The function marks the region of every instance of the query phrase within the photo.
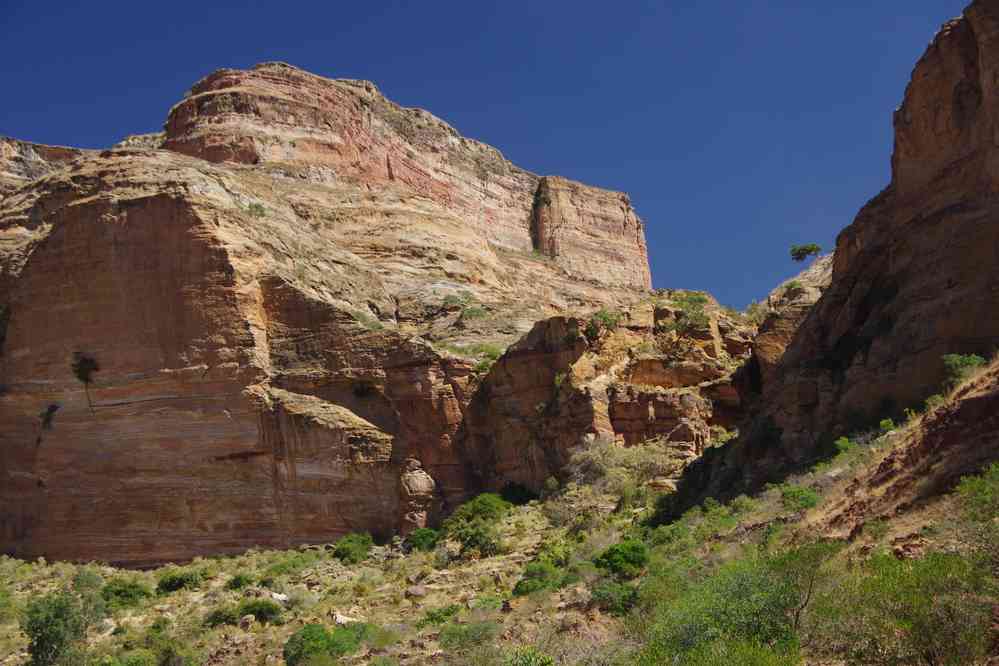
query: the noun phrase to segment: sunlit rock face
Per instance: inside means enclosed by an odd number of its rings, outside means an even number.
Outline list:
[[[633,304],[648,296],[649,275],[643,227],[626,196],[557,178],[542,178],[516,167],[489,146],[467,139],[426,111],[402,108],[385,99],[371,83],[325,79],[279,63],[244,71],[222,70],[207,77],[170,111],[163,133],[127,138],[109,151],[77,151],[3,139],[0,154],[0,552],[142,565],[209,554],[328,541],[356,529],[385,536],[422,525],[482,486],[464,439],[470,401],[482,382],[484,350],[506,348],[544,317]]]

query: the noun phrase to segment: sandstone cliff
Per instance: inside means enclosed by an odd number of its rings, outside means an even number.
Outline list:
[[[422,524],[444,503],[453,504],[477,486],[460,439],[467,405],[490,359],[544,317],[636,302],[647,295],[649,279],[643,228],[625,195],[526,172],[422,110],[399,108],[366,82],[324,79],[283,64],[266,64],[249,71],[222,70],[204,79],[169,113],[164,134],[130,137],[109,151],[74,151],[4,140],[0,163],[0,492],[0,552],[142,564],[203,554],[325,541],[357,528],[384,534]]]
[[[753,431],[735,445],[697,466],[688,478],[687,491],[692,497],[757,484],[789,466],[813,460],[835,437],[895,415],[938,392],[944,376],[942,356],[951,353],[989,355],[999,344],[999,329],[995,293],[999,277],[999,248],[996,222],[999,217],[999,149],[994,139],[999,128],[999,7],[981,0],[972,3],[960,18],[945,25],[916,66],[901,107],[895,114],[895,145],[890,186],[868,203],[837,239],[830,286],[803,319],[783,354],[769,372],[759,401],[761,414]],[[759,344],[758,357],[765,357],[764,345]]]

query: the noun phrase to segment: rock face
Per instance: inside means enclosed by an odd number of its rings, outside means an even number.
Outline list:
[[[739,398],[731,384],[732,372],[746,360],[752,328],[734,320],[713,302],[706,306],[707,315],[702,326],[678,333],[673,327],[678,311],[671,299],[678,294],[668,291],[628,308],[612,331],[598,325],[599,320],[558,317],[539,322],[527,336],[510,348],[487,376],[472,401],[464,425],[468,456],[484,486],[497,489],[512,481],[539,490],[548,477],[560,475],[574,447],[595,436],[613,438],[624,447],[650,439],[665,441],[687,463],[699,457],[712,438],[712,426],[731,427],[741,413]]]
[[[990,355],[999,345],[999,318],[996,295],[999,278],[999,104],[999,9],[994,2],[979,0],[971,4],[962,17],[945,25],[917,64],[900,109],[894,114],[895,138],[891,185],[867,204],[837,239],[831,283],[797,328],[783,355],[766,375],[756,429],[722,455],[712,456],[692,469],[686,485],[692,497],[758,483],[791,464],[808,462],[830,440],[920,403],[939,390],[945,373],[941,357],[950,353]],[[757,354],[762,360],[767,350],[758,344]]]
[[[625,196],[555,178],[540,178],[508,163],[494,148],[466,139],[427,112],[396,107],[367,82],[326,80],[282,64],[267,64],[248,71],[223,70],[204,79],[170,112],[164,134],[128,138],[112,151],[84,152],[3,140],[0,150],[0,551],[20,556],[102,560],[139,565],[262,546],[279,547],[326,541],[358,528],[384,534],[417,526],[479,487],[465,443],[465,418],[486,360],[546,317],[646,298],[649,276],[642,226]]]

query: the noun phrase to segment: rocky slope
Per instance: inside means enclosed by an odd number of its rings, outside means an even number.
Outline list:
[[[422,524],[442,501],[453,504],[475,488],[459,437],[468,402],[490,359],[544,317],[636,302],[647,294],[649,275],[643,227],[625,195],[526,172],[422,110],[399,108],[366,82],[324,79],[283,64],[265,64],[248,71],[223,70],[206,77],[170,112],[163,134],[129,138],[109,151],[75,151],[4,140],[0,154],[0,424],[0,550],[25,556],[110,560],[138,564],[267,546],[325,541],[356,528],[384,534]]]

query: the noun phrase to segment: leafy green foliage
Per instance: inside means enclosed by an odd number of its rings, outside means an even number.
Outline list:
[[[500,553],[502,546],[496,524],[512,510],[512,504],[495,493],[483,493],[463,504],[444,522],[443,529],[446,535],[460,543],[462,556],[477,552],[480,556],[487,557]]]
[[[225,589],[230,590],[240,590],[254,583],[253,577],[248,574],[240,572],[232,576],[225,584]]]
[[[197,570],[179,569],[171,569],[162,574],[157,583],[157,592],[161,594],[165,594],[177,591],[183,589],[197,589],[203,581],[204,577],[203,573]]]
[[[440,531],[431,528],[423,527],[414,530],[407,535],[405,541],[406,546],[411,550],[426,552],[431,552],[435,548],[441,537]]]
[[[790,249],[790,255],[793,260],[797,262],[804,262],[808,257],[817,255],[823,250],[820,246],[814,243],[808,243],[810,244],[792,245]]]
[[[332,553],[334,557],[338,559],[345,564],[357,564],[365,560],[368,556],[373,545],[373,540],[370,534],[365,533],[351,533],[341,538],[335,545]]]
[[[896,424],[894,423],[893,419],[889,418],[884,418],[879,423],[879,428],[882,433],[887,433],[896,428]]]
[[[429,626],[437,626],[445,624],[447,622],[461,611],[461,606],[457,604],[451,604],[451,605],[429,610],[425,613],[423,618],[415,625],[419,629]]]
[[[87,627],[87,623],[79,601],[76,596],[66,590],[39,596],[28,603],[20,625],[29,640],[28,651],[31,657],[31,666],[46,666],[54,664],[67,655],[74,645],[83,638]]]
[[[942,357],[945,370],[945,383],[950,388],[955,387],[966,379],[977,369],[983,366],[986,362],[984,358],[975,354],[964,355],[954,354],[949,354]]]
[[[787,510],[795,512],[803,511],[817,506],[821,500],[821,495],[813,489],[805,486],[790,484],[782,484],[779,488],[781,504]]]
[[[533,647],[525,647],[517,650],[504,661],[504,666],[555,666],[555,662],[554,658]]]
[[[250,614],[259,622],[264,624],[274,622],[280,619],[282,612],[282,607],[273,601],[266,599],[249,599],[239,604],[237,611],[239,618]]]
[[[526,565],[521,578],[514,587],[512,592],[514,596],[525,596],[541,590],[555,589],[561,586],[564,576],[564,572],[549,561],[541,560],[531,562]]]
[[[288,666],[302,666],[313,663],[314,658],[321,664],[322,657],[336,659],[356,652],[364,642],[380,642],[381,635],[376,626],[366,623],[352,623],[336,627],[331,631],[318,624],[308,624],[297,631],[286,641],[283,652],[285,661]]]
[[[215,627],[225,625],[236,625],[240,618],[235,606],[227,606],[214,609],[207,614],[204,620],[204,624],[209,627]]]
[[[975,593],[982,589],[981,574],[968,559],[954,554],[931,553],[920,559],[900,560],[887,553],[880,553],[871,558],[860,572],[844,576],[839,586],[827,594],[821,605],[821,623],[812,630],[812,640],[836,653],[848,655],[850,663],[895,665],[900,664],[975,664],[985,653],[989,619],[988,605]]]
[[[100,591],[109,610],[113,612],[121,609],[134,607],[154,594],[150,588],[136,579],[120,577],[109,580]]]
[[[266,215],[266,209],[262,204],[258,203],[252,203],[247,206],[247,211],[251,216],[259,218]]]
[[[614,331],[618,326],[622,316],[620,313],[610,311],[602,308],[602,309],[593,314],[587,324],[585,331],[586,337],[592,341],[597,340],[604,331]]]
[[[608,548],[594,559],[594,564],[599,568],[605,570],[619,578],[626,579],[634,578],[641,574],[649,559],[648,547],[642,542],[636,539],[627,539]]]
[[[676,331],[679,336],[687,335],[705,329],[709,324],[709,318],[705,308],[708,303],[708,298],[703,294],[695,292],[686,292],[673,298],[674,303],[678,306],[679,310],[674,322],[666,328]]]
[[[689,666],[798,666],[800,659],[796,649],[790,646],[781,651],[752,641],[724,639],[718,640],[700,645],[685,656],[683,664]]]

